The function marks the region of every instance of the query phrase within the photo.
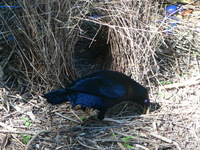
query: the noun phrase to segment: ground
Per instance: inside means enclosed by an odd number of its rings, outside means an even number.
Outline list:
[[[185,84],[188,82],[182,82],[181,85],[175,84],[166,86],[164,91],[160,86],[160,91],[155,93],[151,92],[152,110],[149,115],[138,115],[138,105],[130,103],[123,103],[116,106],[107,113],[105,120],[100,121],[95,118],[96,111],[90,111],[94,116],[87,119],[88,115],[79,110],[74,110],[70,108],[70,104],[61,104],[56,106],[52,106],[45,101],[41,96],[32,97],[26,93],[21,95],[13,91],[9,91],[2,83],[0,94],[0,117],[0,129],[1,149],[9,150],[13,149],[17,150],[26,149],[42,149],[46,150],[55,149],[115,149],[134,149],[139,150],[158,149],[162,150],[167,149],[171,150],[190,149],[200,150],[200,142],[199,138],[200,132],[200,89],[199,82],[192,82]],[[199,81],[199,78],[196,78]]]

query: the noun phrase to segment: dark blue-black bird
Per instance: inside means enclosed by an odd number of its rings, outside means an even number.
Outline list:
[[[50,103],[54,105],[62,103],[68,101],[70,101],[73,107],[77,105],[81,105],[81,107],[84,111],[87,107],[91,107],[95,109],[99,110],[97,118],[101,120],[104,119],[106,111],[113,106],[124,101],[130,101],[135,102],[141,104],[146,112],[150,111],[149,110],[150,103],[147,89],[126,75],[122,73],[114,71],[97,71],[99,72],[92,73],[81,77],[74,81],[70,84],[64,89],[55,90],[48,93],[43,96]]]

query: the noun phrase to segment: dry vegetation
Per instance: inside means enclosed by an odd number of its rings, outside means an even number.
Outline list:
[[[192,149],[200,149],[200,43],[199,3],[184,6],[193,7],[194,12],[188,16],[183,17],[179,15],[176,16],[179,20],[175,27],[171,29],[172,34],[164,32],[172,25],[161,20],[174,21],[163,16],[165,5],[158,1],[148,0],[140,0],[136,1],[126,0],[99,2],[95,2],[80,0],[63,0],[33,1],[20,0],[16,1],[1,1],[1,5],[21,6],[16,8],[0,8],[0,135],[1,150],[20,149],[64,149],[133,149],[137,150]],[[130,76],[149,89],[152,103],[152,110],[150,115],[140,115],[140,108],[136,104],[128,103],[119,104],[110,110],[103,121],[96,120],[95,117],[90,118],[80,110],[71,110],[69,103],[51,107],[40,95],[50,90],[62,87],[80,75],[102,69],[118,70]],[[90,110],[90,113],[95,115],[96,111]]]

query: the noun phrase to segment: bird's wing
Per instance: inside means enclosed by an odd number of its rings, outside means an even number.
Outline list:
[[[126,90],[126,89],[125,85],[121,84],[115,80],[110,78],[108,79],[104,77],[100,76],[97,76],[93,77],[87,78],[74,82],[72,86],[67,89],[69,89],[81,92],[83,92],[96,95],[101,96],[112,98],[119,98],[125,94]]]
[[[91,94],[77,92],[76,94],[72,95],[68,95],[67,97],[72,103],[72,105],[73,107],[77,105],[81,105],[81,108],[91,107],[95,109],[100,109],[106,107],[108,102],[109,102],[109,101],[105,103],[106,102],[102,101],[102,97]]]

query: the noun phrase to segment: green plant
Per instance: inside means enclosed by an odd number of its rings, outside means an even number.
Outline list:
[[[165,81],[160,81],[160,84],[164,85],[165,83]]]
[[[27,118],[23,118],[23,121],[25,121],[25,126],[27,127],[31,127],[32,125],[29,119]]]
[[[168,84],[172,84],[174,82],[170,81],[165,82]]]
[[[131,148],[132,148],[134,147],[130,145],[130,140],[128,140],[132,138],[132,136],[128,136],[123,138],[124,142],[124,146],[125,146],[130,149]]]
[[[31,135],[21,134],[20,135],[21,139],[22,137],[22,142],[25,144],[27,144],[31,138],[32,136]],[[32,125],[29,119],[28,118],[24,118],[22,119],[25,123],[26,128],[27,127],[31,127]]]
[[[115,137],[118,136],[114,133],[112,133],[112,137]]]
[[[171,81],[160,81],[160,84],[164,85],[169,84],[167,85],[174,83]]]
[[[182,72],[181,77],[188,77],[188,74],[184,73],[183,74]]]
[[[83,116],[79,117],[80,119],[81,120],[83,121],[87,119],[87,117]]]
[[[159,98],[160,97],[164,97],[164,93],[158,93]]]
[[[22,137],[22,142],[25,144],[27,144],[31,138],[33,136],[30,135],[20,134],[21,139]]]

